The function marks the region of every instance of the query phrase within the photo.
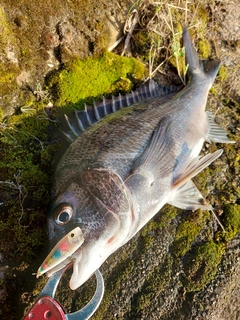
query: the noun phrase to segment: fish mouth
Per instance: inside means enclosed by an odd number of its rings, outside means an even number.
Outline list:
[[[73,272],[69,282],[70,289],[75,290],[88,280],[94,273],[102,264],[110,253],[106,253],[106,248],[98,243],[90,243],[86,247],[78,249],[73,255],[74,259],[73,264]]]
[[[49,277],[54,273],[60,270],[68,265],[73,263],[73,259],[72,255],[80,248],[84,241],[84,238],[81,230],[78,226],[72,230],[59,241],[50,252],[39,268],[36,276],[37,278],[47,272],[47,274]]]

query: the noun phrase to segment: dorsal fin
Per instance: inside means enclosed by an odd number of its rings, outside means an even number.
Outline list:
[[[143,84],[135,91],[128,94],[124,96],[120,94],[117,97],[113,96],[112,99],[106,99],[104,96],[102,102],[94,102],[93,107],[84,106],[84,110],[79,111],[75,111],[75,113],[65,117],[68,126],[67,130],[65,129],[62,131],[68,141],[73,142],[84,131],[90,126],[100,120],[106,116],[119,110],[125,107],[127,107],[135,103],[146,100],[146,99],[156,97],[160,97],[178,92],[181,89],[177,86],[172,85],[170,86],[161,86],[157,84],[154,80],[150,79]]]

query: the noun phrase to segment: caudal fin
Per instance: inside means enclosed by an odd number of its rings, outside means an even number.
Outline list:
[[[200,59],[199,58],[197,53],[191,42],[188,29],[186,26],[183,29],[183,40],[185,48],[186,60],[187,65],[188,63],[188,72],[189,70],[190,77],[199,76],[203,76],[203,73],[209,80],[211,86],[213,83],[218,71],[221,61],[218,59],[214,60],[204,61],[204,62]]]

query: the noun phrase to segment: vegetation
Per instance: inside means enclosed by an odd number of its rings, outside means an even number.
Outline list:
[[[198,291],[202,290],[205,286],[207,284],[213,279],[217,271],[217,268],[221,260],[223,252],[222,246],[218,245],[212,241],[210,241],[196,247],[186,258],[184,262],[184,274],[183,283],[187,291]]]
[[[83,60],[77,59],[71,61],[65,64],[63,69],[51,76],[48,82],[48,86],[52,93],[56,101],[56,106],[73,109],[74,108],[78,109],[83,108],[84,103],[91,104],[97,99],[102,99],[102,95],[116,95],[119,93],[123,93],[130,92],[133,88],[135,84],[139,83],[145,74],[145,66],[134,58],[125,58],[109,52],[104,52],[104,53],[94,58],[87,58]]]

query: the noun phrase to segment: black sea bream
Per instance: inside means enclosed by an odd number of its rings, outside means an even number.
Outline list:
[[[230,142],[224,130],[213,121],[213,115],[205,111],[208,94],[216,76],[220,64],[220,60],[200,61],[190,41],[188,30],[184,27],[183,36],[189,75],[189,84],[179,92],[173,87],[167,90],[158,86],[150,80],[148,90],[142,89],[123,98],[114,98],[111,104],[107,101],[81,113],[76,112],[76,120],[67,120],[71,130],[67,135],[72,142],[61,159],[55,172],[54,195],[48,219],[48,227],[50,239],[56,246],[38,271],[38,276],[47,271],[49,276],[69,263],[73,265],[73,272],[70,282],[71,289],[76,289],[86,281],[102,264],[110,255],[129,240],[167,203],[183,209],[195,210],[199,208],[211,210],[212,206],[207,204],[191,179],[221,155],[222,150],[199,157],[204,141]],[[79,241],[74,242],[74,248],[59,259],[52,253],[60,251],[64,240],[58,246],[59,240],[74,238],[74,230],[78,230]],[[141,102],[139,97],[145,95],[145,99]]]

